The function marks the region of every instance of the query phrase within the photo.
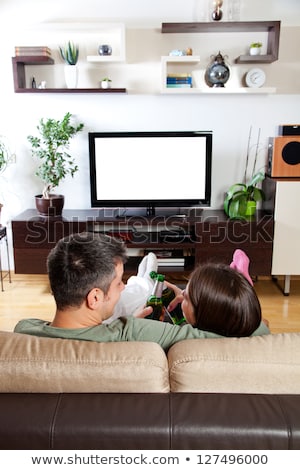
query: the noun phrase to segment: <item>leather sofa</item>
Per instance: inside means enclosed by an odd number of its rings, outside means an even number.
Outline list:
[[[157,344],[143,342],[103,343],[43,338],[0,331],[0,449],[129,449],[185,450],[218,449],[300,449],[300,333],[289,333],[247,338],[189,340],[174,344],[166,354]]]

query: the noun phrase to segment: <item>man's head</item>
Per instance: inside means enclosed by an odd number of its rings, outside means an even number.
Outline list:
[[[92,233],[80,233],[71,235],[60,240],[49,254],[47,262],[47,268],[51,289],[55,299],[58,310],[64,310],[70,307],[80,307],[87,298],[88,294],[94,289],[100,290],[105,297],[109,294],[111,285],[114,289],[113,296],[114,296],[113,303],[117,303],[120,294],[124,286],[122,282],[123,265],[127,260],[126,248],[123,242],[111,237],[105,235]],[[113,281],[117,286],[112,285]]]

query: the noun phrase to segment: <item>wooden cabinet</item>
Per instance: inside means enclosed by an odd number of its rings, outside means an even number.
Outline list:
[[[46,273],[46,261],[48,253],[55,245],[59,239],[72,233],[76,233],[87,230],[96,233],[106,233],[123,238],[130,252],[134,252],[125,267],[127,273],[134,273],[143,255],[150,250],[155,252],[164,250],[176,254],[181,251],[185,261],[183,266],[164,266],[160,268],[160,272],[171,273],[180,273],[188,276],[196,264],[208,261],[230,263],[234,249],[240,248],[244,250],[250,258],[250,272],[254,276],[271,274],[271,269],[273,238],[273,216],[258,211],[257,218],[248,222],[228,220],[223,211],[203,210],[199,216],[182,218],[174,216],[164,217],[133,217],[121,218],[105,217],[96,210],[64,210],[63,217],[49,218],[38,216],[35,210],[30,209],[17,216],[12,222],[13,246],[14,250],[15,272],[19,274],[33,274]]]

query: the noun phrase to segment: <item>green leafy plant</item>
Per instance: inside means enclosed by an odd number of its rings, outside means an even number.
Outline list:
[[[258,48],[262,47],[262,43],[260,42],[254,42],[250,44],[250,47],[253,48]]]
[[[106,77],[104,78],[102,78],[101,81],[111,82],[112,80]]]
[[[6,144],[5,143],[3,137],[0,136],[0,173],[4,172],[10,162],[11,159],[11,155]]]
[[[72,65],[76,65],[78,60],[79,54],[79,49],[77,45],[75,45],[70,41],[68,41],[64,48],[60,46],[59,47],[60,53],[62,58],[66,64]]]
[[[44,183],[43,198],[49,199],[50,192],[69,174],[73,177],[78,170],[78,166],[76,165],[74,160],[67,151],[69,147],[70,141],[77,133],[83,129],[84,125],[83,123],[73,126],[71,122],[72,113],[67,112],[62,120],[48,119],[41,118],[37,126],[40,136],[38,137],[30,135],[27,138],[31,145],[32,156],[40,160],[36,174]]]
[[[259,129],[252,172],[249,182],[247,181],[247,177],[250,154],[251,134],[253,128],[250,128],[244,176],[243,182],[234,184],[228,190],[224,202],[224,211],[229,218],[237,219],[246,218],[248,202],[253,201],[256,203],[266,198],[263,190],[256,186],[265,179],[265,173],[261,171],[255,172],[258,154],[260,135],[260,129]]]

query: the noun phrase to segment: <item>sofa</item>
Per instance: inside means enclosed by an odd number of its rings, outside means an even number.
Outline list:
[[[175,450],[229,449],[300,449],[300,333],[287,333],[247,338],[229,338],[186,340],[173,345],[166,354],[156,343],[143,342],[99,343],[71,340],[43,338],[2,331],[0,337],[0,449],[136,449]]]

